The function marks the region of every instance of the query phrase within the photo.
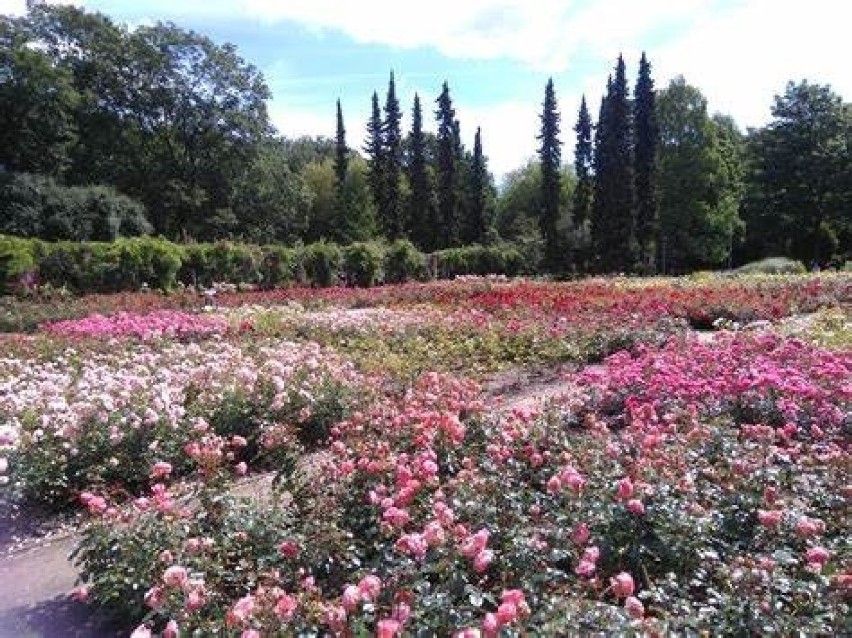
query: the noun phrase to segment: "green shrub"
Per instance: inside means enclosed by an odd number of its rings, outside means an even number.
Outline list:
[[[442,250],[437,252],[441,276],[450,278],[461,275],[485,275],[492,274],[517,275],[523,270],[524,262],[523,256],[519,250],[513,246],[505,244],[491,246],[475,245]]]
[[[239,244],[221,240],[212,246],[208,254],[209,272],[213,282],[217,282],[237,284],[255,284],[262,282],[262,256],[259,247],[243,244]]]
[[[266,289],[272,289],[276,287],[290,284],[297,280],[298,270],[300,266],[296,249],[279,246],[265,246],[262,250],[262,256],[260,266],[260,278],[262,287]]]
[[[304,266],[307,278],[312,286],[328,287],[337,283],[342,260],[340,248],[335,244],[328,243],[323,241],[311,244],[305,247],[303,252],[304,258]]]
[[[351,244],[343,249],[343,265],[347,280],[360,287],[371,287],[379,283],[382,273],[383,254],[380,247],[374,243],[360,242]]]
[[[735,271],[739,274],[801,274],[806,272],[805,266],[799,261],[783,257],[773,257],[743,265]]]
[[[145,284],[164,290],[169,290],[175,285],[182,261],[183,251],[179,246],[162,239],[150,238],[124,240],[117,242],[114,249],[118,256],[119,270],[119,283],[117,290],[137,289]]]
[[[35,241],[13,237],[0,236],[0,294],[6,294],[19,288],[22,283],[23,279],[36,273],[37,267],[35,256]]]
[[[210,255],[212,248],[211,244],[191,244],[183,246],[183,258],[181,268],[179,272],[179,279],[183,284],[192,286],[198,288],[211,286],[213,282],[213,274]]]
[[[52,178],[39,175],[21,174],[6,174],[0,180],[0,233],[7,233],[25,237],[37,237],[53,241],[61,240],[80,241],[111,241],[121,236],[136,236],[151,233],[151,227],[142,204],[108,186],[81,186],[67,187],[56,183]]]
[[[414,279],[423,278],[426,274],[425,257],[409,240],[396,240],[386,249],[384,260],[385,281],[389,283],[404,283]]]

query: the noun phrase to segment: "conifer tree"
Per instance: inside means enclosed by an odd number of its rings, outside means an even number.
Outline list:
[[[602,102],[595,147],[595,182],[592,223],[592,237],[597,271],[602,272],[631,272],[635,266],[636,242],[635,244],[632,117],[623,58],[619,56],[614,79],[609,78],[607,93]]]
[[[656,252],[655,239],[659,222],[659,198],[658,191],[659,169],[658,155],[659,135],[656,112],[654,84],[651,75],[651,67],[643,51],[640,63],[634,99],[635,150],[635,187],[636,205],[635,209],[636,231],[636,241],[638,249],[638,267],[640,272],[651,273],[655,270]]]
[[[489,177],[485,158],[483,153],[480,127],[477,127],[475,135],[473,155],[471,163],[470,192],[468,207],[468,232],[467,243],[474,243],[485,244],[489,223],[487,216]]]
[[[577,226],[590,219],[593,196],[592,162],[593,158],[592,133],[592,122],[584,95],[581,100],[577,123],[574,130],[578,133],[575,148],[575,171],[577,179],[577,184],[574,192],[573,205],[574,222]]]
[[[384,110],[385,116],[382,128],[383,152],[384,205],[380,212],[384,232],[387,238],[393,240],[405,235],[405,225],[403,221],[403,209],[400,183],[402,172],[402,149],[401,114],[399,102],[396,95],[394,75],[391,71]]]
[[[542,176],[542,209],[540,215],[540,226],[544,244],[544,268],[550,272],[558,271],[565,265],[560,250],[557,223],[559,216],[559,207],[561,172],[561,141],[559,140],[560,120],[552,78],[546,84],[541,121],[541,132],[537,138],[540,142],[539,154]]]
[[[417,246],[424,250],[431,251],[436,249],[438,240],[438,223],[434,189],[429,172],[427,152],[422,120],[422,110],[419,95],[415,94],[412,115],[412,127],[409,137],[409,157],[407,167],[410,186],[410,197],[408,207],[409,236]]]
[[[438,124],[437,139],[437,160],[438,188],[437,193],[439,216],[441,227],[441,238],[440,247],[458,246],[460,235],[460,222],[458,212],[458,194],[459,174],[457,158],[457,125],[447,82],[444,81],[441,93],[437,99],[438,108],[436,115]]]
[[[379,218],[383,219],[382,213],[385,207],[385,187],[386,181],[384,175],[384,147],[381,112],[377,93],[374,91],[372,97],[372,107],[371,116],[367,125],[367,137],[364,148],[369,162],[368,180],[374,204]]]
[[[349,150],[346,144],[346,134],[340,99],[337,99],[337,121],[336,134],[335,157],[335,163],[334,167],[338,194],[342,190],[346,177],[348,162],[348,156]]]

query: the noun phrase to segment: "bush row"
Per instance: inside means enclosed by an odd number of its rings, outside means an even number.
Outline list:
[[[367,287],[382,283],[395,283],[471,274],[518,274],[526,269],[521,253],[511,245],[481,246],[477,245],[449,249],[426,255],[405,239],[391,243],[367,242],[342,246],[325,242],[293,247],[275,245],[261,246],[228,242],[209,244],[176,244],[163,239],[148,237],[120,239],[114,242],[51,242],[0,235],[0,293],[25,292],[47,285],[80,293],[132,291],[146,286],[167,291],[179,284],[206,288],[214,283],[243,284],[272,288],[297,284],[321,287],[340,285]]]

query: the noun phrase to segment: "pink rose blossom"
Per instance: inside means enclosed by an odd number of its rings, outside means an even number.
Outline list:
[[[634,514],[639,515],[645,515],[645,507],[642,501],[638,499],[630,499],[627,504],[628,510]]]
[[[173,565],[166,569],[163,575],[163,581],[166,586],[175,587],[182,587],[187,583],[188,579],[187,570],[181,566]]]
[[[378,596],[381,590],[382,586],[381,580],[377,577],[373,575],[369,575],[362,578],[358,585],[358,590],[363,600],[370,602],[374,601]]]
[[[131,633],[130,638],[152,638],[152,634],[151,630],[147,625],[143,624],[144,625],[140,625]]]
[[[157,461],[153,466],[150,473],[150,478],[155,479],[160,479],[168,477],[172,472],[172,466],[169,462]]]
[[[400,633],[401,625],[397,620],[390,618],[386,618],[377,622],[377,638],[392,638]]]
[[[291,540],[284,540],[279,546],[279,552],[284,558],[289,559],[293,559],[298,555],[299,551],[299,546],[295,541]]]
[[[483,620],[482,630],[485,637],[491,637],[496,636],[500,628],[500,624],[497,615],[491,612],[487,612]]]
[[[584,559],[580,561],[575,569],[575,573],[580,576],[588,578],[594,575],[596,567],[595,563]]]
[[[783,517],[783,512],[780,510],[758,510],[758,521],[765,527],[770,528],[777,527],[780,523]]]
[[[175,620],[169,620],[162,634],[162,638],[179,638],[179,626]]]
[[[629,477],[621,478],[617,483],[616,487],[618,498],[621,500],[625,500],[629,499],[632,495],[634,490],[633,483]]]
[[[357,608],[361,600],[361,594],[359,590],[355,585],[350,584],[345,587],[341,598],[343,607],[346,611],[351,612]]]
[[[487,545],[489,537],[489,533],[488,530],[483,528],[467,538],[463,541],[459,550],[461,554],[467,558],[475,558]]]
[[[830,557],[830,552],[824,548],[820,547],[811,547],[806,552],[807,562],[815,564],[822,565],[828,561]]]
[[[488,549],[484,549],[475,556],[474,561],[474,569],[477,573],[481,573],[487,570],[494,558],[494,552]]]
[[[517,606],[511,602],[503,602],[498,607],[497,614],[497,618],[501,625],[509,624],[514,621],[518,614]]]
[[[409,604],[403,601],[404,602],[399,602],[393,605],[392,612],[392,618],[399,622],[400,625],[404,625],[409,619],[411,615],[411,608]]]
[[[626,610],[631,617],[635,619],[642,619],[644,616],[644,607],[641,601],[637,598],[633,596],[628,596],[625,601],[624,605]]]
[[[624,598],[632,596],[634,592],[634,581],[631,575],[625,572],[621,572],[614,577],[610,579],[610,585],[614,595],[620,598]]]
[[[90,590],[88,586],[83,585],[73,588],[69,595],[72,599],[77,602],[81,603],[85,603],[89,600],[90,596]]]
[[[288,620],[292,619],[298,606],[298,599],[291,595],[285,593],[278,598],[275,608],[276,615],[283,620]]]
[[[577,545],[583,546],[588,540],[590,536],[590,531],[586,523],[580,523],[571,531],[571,540]]]

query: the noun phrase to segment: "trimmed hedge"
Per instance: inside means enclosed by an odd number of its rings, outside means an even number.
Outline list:
[[[146,286],[168,291],[180,284],[200,288],[219,283],[254,286],[268,289],[292,285],[333,286],[343,284],[366,287],[384,283],[397,283],[441,277],[494,274],[515,275],[526,270],[522,254],[512,245],[459,247],[425,255],[406,239],[390,243],[362,242],[343,247],[325,242],[293,247],[273,245],[261,246],[230,242],[180,245],[160,238],[146,237],[120,239],[114,242],[52,242],[0,235],[0,294],[25,293],[43,285],[68,289],[77,293],[134,291]]]

